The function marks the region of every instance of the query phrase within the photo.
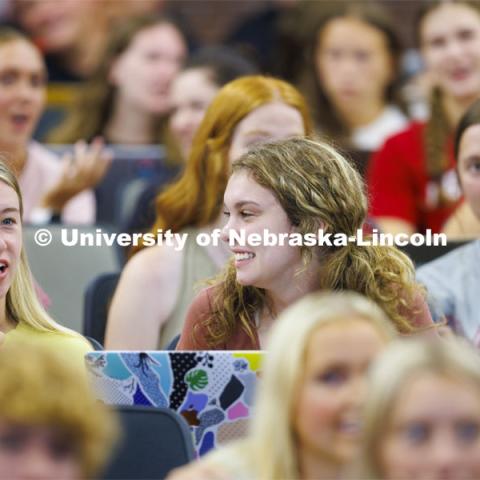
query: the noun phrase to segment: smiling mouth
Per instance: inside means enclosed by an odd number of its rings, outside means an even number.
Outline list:
[[[242,261],[254,258],[255,256],[255,254],[251,252],[243,252],[241,253],[235,253],[234,256],[236,261]]]
[[[358,421],[345,421],[340,424],[340,429],[343,433],[351,435],[357,435],[361,433],[361,423]]]

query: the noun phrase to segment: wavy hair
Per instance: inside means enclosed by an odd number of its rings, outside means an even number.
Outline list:
[[[384,478],[381,457],[382,445],[392,421],[392,415],[402,391],[412,379],[424,373],[430,374],[475,386],[478,390],[480,403],[480,358],[472,346],[457,338],[445,340],[427,341],[412,340],[399,342],[388,349],[375,361],[371,372],[367,399],[364,412],[364,434],[360,458],[362,475],[357,478]]]
[[[233,163],[232,172],[246,171],[256,183],[273,192],[291,222],[301,234],[317,233],[320,228],[331,234],[341,233],[349,237],[355,237],[358,229],[362,229],[367,213],[367,198],[364,191],[364,184],[359,173],[342,155],[329,145],[309,139],[297,138],[257,146]],[[380,305],[391,319],[400,333],[411,333],[416,330],[409,320],[421,290],[415,282],[414,268],[410,259],[395,247],[381,246],[362,246],[350,242],[345,246],[330,246],[300,247],[304,266],[308,265],[314,256],[320,259],[319,275],[321,288],[328,290],[353,290],[366,296]],[[243,286],[236,281],[236,271],[232,260],[215,281],[212,314],[202,323],[197,325],[206,329],[208,341],[212,347],[225,343],[240,325],[253,339],[255,313],[268,306],[268,292],[254,286]]]
[[[279,79],[258,75],[242,77],[227,84],[220,90],[210,105],[201,124],[196,132],[189,157],[184,171],[179,180],[160,193],[156,200],[156,218],[152,231],[156,236],[157,231],[170,229],[175,232],[187,227],[200,227],[208,225],[217,219],[220,213],[230,169],[229,154],[230,146],[235,129],[239,122],[250,113],[261,106],[276,101],[280,101],[298,110],[302,117],[306,135],[313,134],[313,124],[305,100],[299,91],[289,83]]]
[[[387,344],[394,339],[396,333],[385,313],[371,301],[360,295],[352,292],[317,293],[304,297],[281,314],[275,324],[268,345],[268,354],[262,367],[262,381],[258,391],[256,405],[256,415],[251,425],[250,440],[252,462],[258,474],[257,478],[266,479],[282,478],[295,479],[301,478],[298,460],[298,442],[293,428],[295,404],[304,370],[308,345],[313,333],[320,329],[333,324],[342,326],[354,322],[365,322],[374,328]]]

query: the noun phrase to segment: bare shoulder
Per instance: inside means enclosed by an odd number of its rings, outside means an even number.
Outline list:
[[[146,284],[150,285],[154,284],[163,283],[167,280],[171,282],[175,280],[176,277],[180,278],[183,259],[183,252],[167,246],[157,246],[144,249],[131,258],[125,267],[121,277],[127,277],[137,282],[141,285]]]

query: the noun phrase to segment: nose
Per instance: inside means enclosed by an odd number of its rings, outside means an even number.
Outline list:
[[[364,404],[367,394],[367,381],[364,374],[356,376],[351,382],[350,388],[346,390],[345,395],[345,402],[351,407],[360,409],[363,408]]]
[[[434,478],[455,478],[455,473],[457,469],[462,463],[462,456],[460,448],[452,438],[451,433],[445,430],[437,431],[432,441],[431,452],[431,464],[434,471]]]
[[[24,100],[26,100],[24,99],[30,100],[32,96],[32,90],[31,88],[26,81],[23,80],[18,82],[17,86],[15,91],[18,97]]]

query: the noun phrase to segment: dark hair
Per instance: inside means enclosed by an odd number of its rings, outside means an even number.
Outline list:
[[[235,79],[243,76],[252,75],[259,73],[256,65],[232,48],[223,46],[208,46],[200,49],[193,53],[191,57],[186,61],[183,71],[187,70],[204,68],[211,72],[211,79],[219,88]]]
[[[455,157],[458,161],[460,147],[460,143],[463,135],[468,128],[474,125],[480,125],[480,100],[477,100],[472,104],[464,114],[458,124],[455,134],[454,145]]]
[[[109,73],[113,63],[121,54],[127,50],[134,38],[139,32],[158,25],[172,25],[184,39],[185,38],[176,21],[163,16],[147,16],[133,18],[127,21],[119,23],[112,33],[105,50],[102,61],[80,94],[75,107],[65,123],[51,133],[48,140],[53,143],[73,143],[79,139],[91,140],[97,135],[102,134],[112,113],[117,89],[108,82]],[[166,123],[165,118],[160,118],[156,130],[158,143],[163,143],[166,133]]]
[[[357,19],[379,30],[385,37],[386,45],[392,59],[395,72],[398,70],[402,48],[401,42],[387,13],[378,6],[361,3],[345,3],[336,5],[323,12],[311,32],[307,49],[307,58],[302,78],[303,90],[311,104],[315,106],[313,112],[316,123],[325,133],[345,141],[349,135],[348,128],[340,118],[318,79],[315,63],[315,54],[318,48],[320,34],[330,21],[339,18],[350,18]],[[386,101],[395,103],[402,106],[402,102],[398,96],[397,75],[386,88],[385,97]]]

